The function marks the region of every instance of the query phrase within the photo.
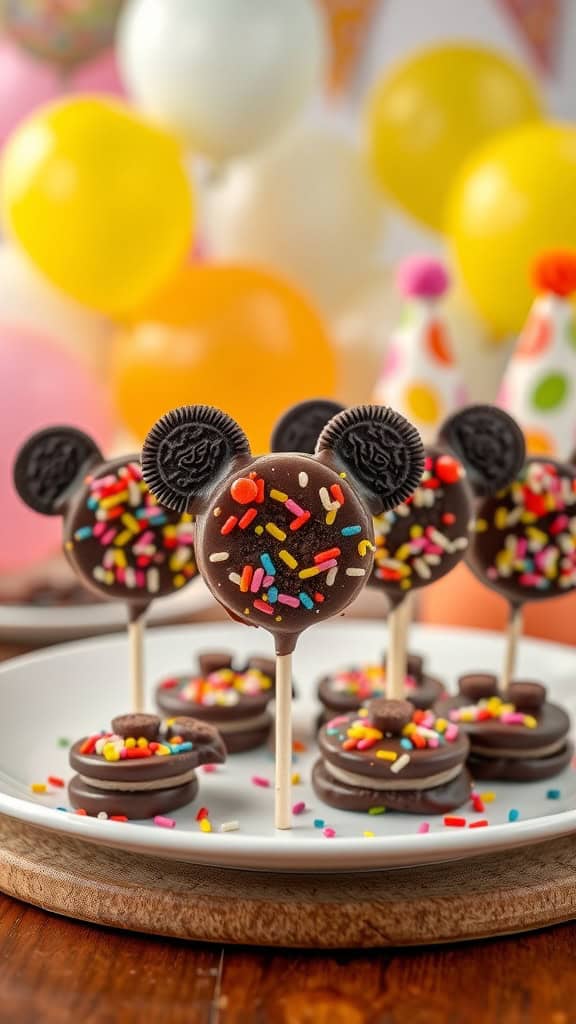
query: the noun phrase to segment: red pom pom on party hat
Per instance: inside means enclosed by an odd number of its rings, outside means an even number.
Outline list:
[[[443,263],[439,259],[423,255],[414,255],[403,261],[398,268],[396,281],[398,289],[402,295],[407,297],[430,298],[440,298],[448,288],[450,281],[448,273]]]
[[[576,250],[558,250],[543,253],[535,260],[532,270],[532,278],[537,289],[542,292],[550,292],[561,297],[566,297],[576,291]]]

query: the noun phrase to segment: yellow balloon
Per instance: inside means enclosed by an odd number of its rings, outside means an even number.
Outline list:
[[[451,45],[432,48],[416,54],[379,80],[368,98],[366,113],[367,142],[375,174],[381,185],[406,211],[436,230],[443,230],[447,195],[460,167],[475,149],[497,133],[541,117],[542,107],[536,88],[523,71],[498,53],[480,47]]]
[[[519,331],[535,294],[531,280],[531,268],[535,258],[545,249],[576,249],[576,129],[564,124],[542,123],[512,132],[483,148],[464,170],[456,186],[449,208],[448,230],[460,274],[472,300],[480,313],[497,333],[504,334]]]
[[[191,241],[193,213],[192,191],[179,146],[171,136],[145,122],[119,104],[97,97],[68,99],[40,109],[21,125],[6,146],[0,171],[0,197],[5,225],[34,263],[56,286],[86,305],[112,315],[121,315],[138,305],[167,280],[182,261]]]

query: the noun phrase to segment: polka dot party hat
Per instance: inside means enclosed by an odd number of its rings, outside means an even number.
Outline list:
[[[436,436],[439,425],[451,413],[467,402],[467,396],[460,370],[456,362],[447,325],[440,309],[441,300],[449,286],[449,278],[445,266],[439,260],[426,256],[412,256],[400,265],[397,276],[397,287],[406,299],[401,322],[390,339],[385,359],[373,395],[373,401],[396,408],[415,424],[426,443],[430,443]]]
[[[504,375],[497,403],[513,415],[524,431],[528,455],[548,455],[563,459],[568,457],[576,441],[576,330],[573,307],[569,299],[576,290],[576,251],[545,252],[537,259],[533,268],[533,280],[538,293]]]

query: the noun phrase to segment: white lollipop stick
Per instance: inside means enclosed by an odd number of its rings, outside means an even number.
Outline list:
[[[387,660],[386,681],[386,695],[388,699],[401,700],[405,699],[405,684],[407,668],[407,654],[408,632],[412,616],[412,595],[408,594],[391,612],[388,617],[389,648]]]
[[[500,690],[503,697],[508,694],[510,684],[514,676],[516,666],[518,642],[521,634],[523,621],[522,606],[516,606],[512,605],[510,609],[510,615],[508,624],[506,630],[506,643],[504,663],[500,683]]]
[[[275,826],[279,829],[291,829],[291,787],[292,765],[292,654],[276,655],[275,721]]]
[[[145,669],[144,644],[145,611],[140,609],[135,613],[131,608],[129,612],[128,636],[129,642],[130,672],[132,703],[132,712],[141,714],[144,710],[144,673]]]

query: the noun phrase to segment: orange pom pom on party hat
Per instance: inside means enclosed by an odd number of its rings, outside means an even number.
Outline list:
[[[576,291],[576,250],[558,250],[544,252],[535,260],[532,270],[532,278],[536,289],[541,292],[550,292],[561,297],[567,297]]]
[[[576,289],[576,251],[545,251],[534,261],[532,279],[538,292],[503,378],[498,402],[516,418],[523,429],[529,454],[568,458],[576,440],[576,333],[572,304],[567,300]]]

